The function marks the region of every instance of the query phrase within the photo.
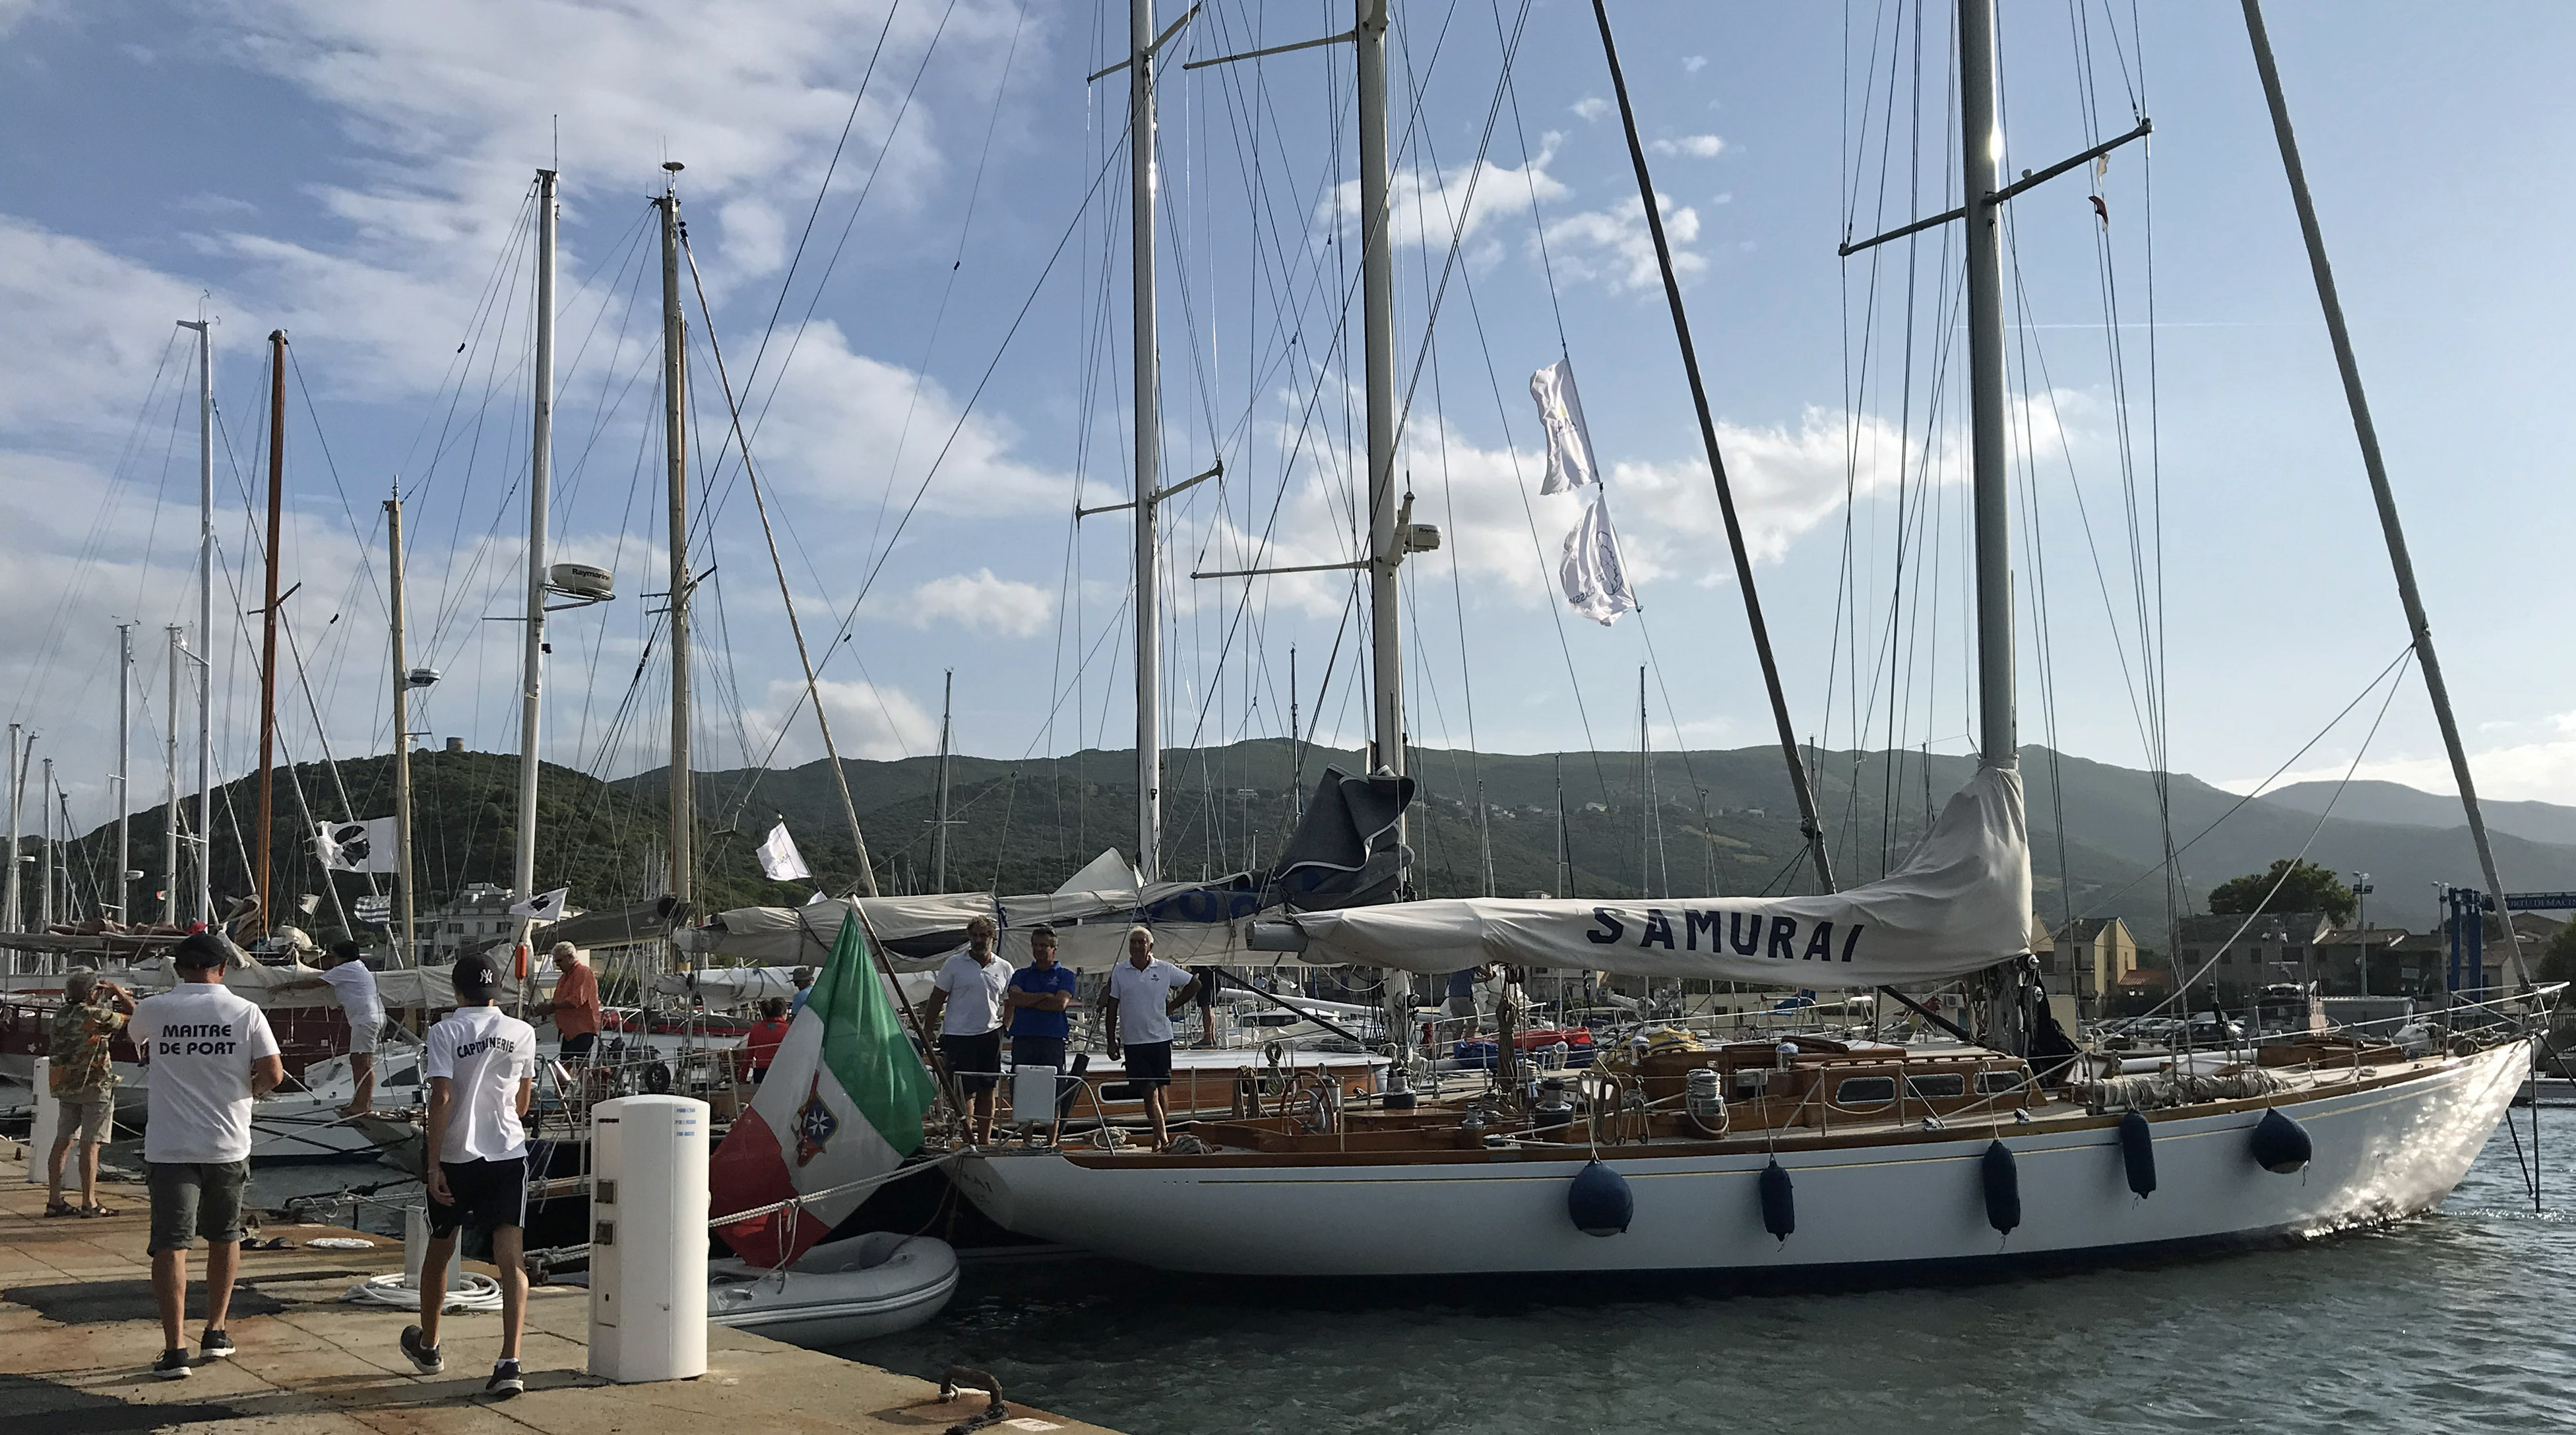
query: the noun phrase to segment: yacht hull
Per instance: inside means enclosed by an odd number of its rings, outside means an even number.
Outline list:
[[[1605,1147],[1605,1162],[1627,1179],[1635,1210],[1625,1234],[1597,1238],[1574,1229],[1566,1197],[1580,1160],[1537,1159],[1433,1163],[1129,1158],[1002,1151],[967,1156],[953,1168],[955,1183],[999,1224],[1022,1234],[1174,1271],[1274,1276],[1384,1276],[1660,1272],[1826,1281],[2014,1264],[2082,1264],[2185,1249],[2301,1239],[2387,1223],[2435,1208],[2464,1175],[2525,1077],[2528,1045],[2515,1042],[2384,1084],[2331,1085],[2274,1103],[2309,1133],[2314,1153],[2304,1171],[2275,1175],[2252,1158],[2252,1136],[2265,1107],[2159,1113],[2153,1124],[2157,1187],[2145,1200],[2129,1191],[2116,1125],[1975,1128],[1846,1146],[1787,1143],[1778,1158],[1794,1184],[1795,1232],[1781,1240],[1766,1232],[1757,1186],[1768,1152],[1657,1156]],[[2007,1235],[1990,1224],[1982,1158],[1998,1137],[2015,1153],[2021,1220]]]

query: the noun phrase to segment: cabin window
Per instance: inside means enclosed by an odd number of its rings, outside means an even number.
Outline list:
[[[1846,1078],[1837,1084],[1834,1100],[1836,1104],[1848,1107],[1863,1107],[1889,1104],[1895,1097],[1895,1079],[1891,1076]]]
[[[2005,1094],[2020,1091],[2026,1086],[2024,1073],[2017,1071],[1992,1071],[1977,1073],[1977,1089],[1980,1094],[1989,1095]]]
[[[1966,1077],[1962,1072],[1911,1076],[1906,1079],[1910,1096],[1923,1099],[1955,1098],[1964,1096],[1966,1091]]]

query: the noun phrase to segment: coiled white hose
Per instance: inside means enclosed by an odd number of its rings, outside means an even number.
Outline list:
[[[419,1291],[406,1283],[408,1278],[404,1273],[391,1272],[370,1278],[344,1293],[343,1302],[411,1310],[419,1307]],[[467,1272],[457,1278],[458,1283],[448,1291],[441,1309],[445,1313],[467,1312],[484,1313],[499,1312],[503,1306],[499,1283],[492,1277]]]

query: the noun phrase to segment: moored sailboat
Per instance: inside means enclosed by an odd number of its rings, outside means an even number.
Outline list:
[[[1965,221],[1981,768],[1906,862],[1875,883],[1803,897],[1605,902],[1457,899],[1294,915],[1253,932],[1250,944],[1315,961],[1427,974],[1495,964],[1823,988],[1916,987],[1973,977],[1983,1005],[1982,1041],[1916,1049],[1817,1039],[1635,1048],[1576,1077],[1544,1077],[1505,1057],[1491,1087],[1468,1098],[1356,1110],[1322,1098],[1278,1113],[1193,1125],[1188,1149],[1162,1153],[1023,1146],[966,1150],[951,1177],[992,1219],[1013,1230],[1164,1268],[1262,1276],[1389,1276],[1649,1272],[1803,1281],[1904,1276],[2007,1263],[2079,1264],[2168,1251],[2296,1239],[2384,1223],[2436,1207],[2466,1171],[2520,1084],[2552,989],[2452,1007],[2440,1049],[2410,1050],[2365,1032],[2304,1032],[2236,1059],[2131,1075],[2095,1075],[2051,1020],[2028,955],[2032,881],[2016,734],[2000,209],[2012,196],[2145,134],[2148,127],[2009,185],[2002,179],[1993,0],[1961,0],[1958,39],[1964,207],[1881,237]],[[1383,151],[1368,153],[1373,45],[1383,45],[1383,0],[1360,0],[1363,194],[1384,195]],[[2359,393],[2251,0],[2247,8],[2356,409]],[[2421,661],[2437,672],[2366,420],[2360,426]],[[1629,137],[1659,254],[1663,240],[1631,117]],[[1371,377],[1371,427],[1393,397]],[[2462,785],[2483,860],[2486,848],[2464,769]],[[2443,688],[2431,683],[2446,733],[2454,732]],[[1381,246],[1377,197],[1363,219]]]

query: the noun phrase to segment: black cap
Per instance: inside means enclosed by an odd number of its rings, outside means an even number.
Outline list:
[[[452,984],[459,998],[479,999],[491,996],[499,985],[498,972],[487,958],[479,954],[469,954],[458,959],[452,970]]]
[[[328,953],[334,958],[341,961],[360,961],[363,957],[362,948],[354,941],[344,940],[331,945]]]
[[[225,943],[211,933],[199,932],[188,936],[176,944],[172,950],[173,967],[183,970],[200,970],[224,967],[228,963],[230,955]]]

